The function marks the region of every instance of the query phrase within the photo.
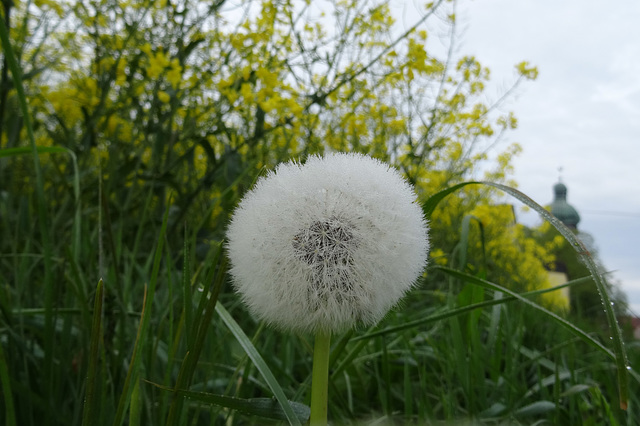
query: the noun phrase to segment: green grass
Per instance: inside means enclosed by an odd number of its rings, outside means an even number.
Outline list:
[[[311,385],[312,342],[310,337],[281,334],[253,321],[227,283],[222,241],[212,241],[197,255],[198,237],[190,230],[167,234],[167,220],[155,221],[149,208],[135,219],[149,227],[142,235],[118,235],[118,222],[111,218],[112,247],[103,240],[104,278],[96,289],[99,243],[98,231],[85,227],[77,260],[68,248],[72,226],[52,238],[53,314],[51,354],[45,354],[46,316],[43,259],[37,228],[31,220],[20,226],[20,210],[2,218],[2,230],[13,230],[4,242],[0,264],[2,268],[2,316],[0,369],[6,424],[38,424],[45,416],[51,424],[257,424],[306,421]],[[428,276],[445,273],[456,278],[451,294],[433,290],[427,282],[411,293],[379,326],[334,337],[330,362],[329,419],[336,424],[423,424],[427,421],[530,424],[544,420],[556,424],[634,424],[639,382],[630,382],[630,410],[620,411],[615,349],[600,331],[541,310],[537,297],[541,291],[517,294],[479,277],[452,269],[433,267]],[[638,344],[627,346],[631,362],[638,362]],[[53,367],[50,377],[43,374],[47,357]],[[593,285],[585,279],[572,282],[567,286]]]

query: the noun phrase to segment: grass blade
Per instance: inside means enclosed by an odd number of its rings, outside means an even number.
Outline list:
[[[599,294],[607,319],[611,333],[611,338],[613,346],[614,360],[616,365],[621,409],[626,410],[629,396],[629,375],[628,370],[629,364],[620,329],[608,293],[607,286],[602,273],[598,268],[590,254],[584,245],[570,229],[543,207],[521,192],[515,189],[499,183],[470,181],[458,184],[437,193],[430,197],[422,206],[425,216],[430,217],[440,201],[450,194],[467,185],[481,184],[493,187],[512,196],[534,210],[553,225],[558,231],[573,247],[582,263],[587,267],[592,276]]]
[[[2,343],[0,343],[0,381],[2,384],[2,392],[4,396],[5,420],[5,424],[8,426],[17,426],[13,396],[7,363]]]
[[[485,287],[495,291],[499,291],[509,295],[543,313],[566,328],[587,343],[601,351],[612,359],[616,361],[616,354],[602,344],[584,331],[563,318],[521,295],[497,284],[484,280],[457,270],[442,266],[434,266],[434,268],[461,280]],[[486,301],[493,302],[496,300]]]
[[[193,323],[203,325],[202,318],[208,308],[212,299],[208,299],[203,295],[200,299],[192,319]],[[211,250],[210,253],[214,253],[212,257],[207,256],[206,263],[213,265],[218,265],[226,261],[222,259],[223,257],[223,247],[220,241],[215,251]],[[216,288],[215,284],[217,281],[215,277],[216,272],[221,270],[220,266],[217,267],[212,267],[206,275],[204,282],[207,283],[212,283],[209,292],[213,294]],[[189,346],[189,342],[193,343],[197,338],[200,328],[198,327],[194,327],[191,329],[187,329],[185,334],[191,334],[191,336],[187,338],[187,350],[191,352],[195,346]],[[224,276],[218,275],[219,280]],[[185,305],[184,310],[188,307]]]
[[[7,157],[22,155],[28,155],[33,154],[33,149],[30,147],[22,146],[20,147],[16,147],[1,149],[0,152],[0,158]],[[74,153],[67,148],[55,146],[35,146],[37,154],[50,153],[69,153],[73,154]]]
[[[209,325],[212,319],[220,292],[224,283],[224,279],[226,275],[226,264],[227,260],[226,256],[222,256],[222,245],[221,243],[215,256],[217,268],[213,267],[211,271],[218,271],[210,290],[210,296],[203,294],[199,304],[199,307],[194,324],[197,325],[195,329],[186,331],[187,335],[192,334],[191,342],[193,346],[188,346],[188,350],[181,365],[175,387],[176,392],[174,393],[169,412],[166,425],[178,425],[181,417],[183,402],[183,396],[176,390],[181,389],[187,389],[190,385],[199,358],[203,348]],[[185,310],[192,308],[185,305]]]
[[[129,416],[129,426],[139,426],[141,423],[142,405],[143,407],[140,385],[140,380],[136,380],[132,393],[131,400]]]
[[[521,408],[516,411],[515,415],[519,417],[534,416],[538,416],[554,410],[556,409],[556,405],[550,401],[541,400],[543,401],[538,401]]]
[[[143,320],[141,320],[139,324],[135,342],[133,352],[119,401],[114,420],[114,426],[122,424],[125,414],[125,412],[132,398],[133,391],[132,382],[137,383],[138,379],[137,375],[138,373],[142,348],[144,343],[143,334]],[[141,316],[144,318],[146,312],[150,310],[148,306],[148,287],[145,285]]]
[[[54,356],[53,352],[54,348],[54,317],[53,304],[54,298],[52,258],[53,254],[51,232],[44,194],[44,182],[30,115],[22,81],[22,72],[10,41],[9,30],[4,19],[0,19],[0,38],[5,62],[12,75],[16,92],[22,115],[23,123],[26,130],[33,157],[36,180],[36,196],[39,227],[42,239],[44,262],[44,277],[43,281],[45,306],[44,352],[43,383],[46,383],[47,407],[50,415],[45,419],[46,423],[51,423],[55,409],[54,396],[54,378],[53,364]]]
[[[209,393],[192,391],[180,389],[175,389],[152,383],[151,384],[163,390],[175,393],[194,401],[198,401],[206,404],[219,406],[238,411],[251,416],[256,416],[278,420],[288,420],[288,418],[278,402],[271,398],[253,398],[245,399]],[[302,423],[308,421],[310,414],[310,410],[308,406],[296,402],[288,401],[296,417]]]
[[[356,357],[364,348],[368,343],[364,338],[355,338],[353,341],[360,340],[345,356],[339,363],[336,368],[331,370],[331,378],[337,378],[352,362]],[[369,337],[369,333],[365,336]],[[373,337],[374,333],[370,336]]]
[[[74,217],[72,236],[72,251],[74,261],[78,263],[81,237],[80,231],[81,229],[81,224],[80,187],[80,182],[77,158],[74,152],[66,147],[54,146],[36,146],[35,148],[38,154],[42,154],[59,153],[68,154],[71,158],[74,172],[73,185],[74,196],[76,205]],[[14,147],[0,150],[0,158],[13,156],[33,154],[33,148],[29,147]]]
[[[99,351],[102,340],[102,326],[104,293],[104,288],[102,279],[100,279],[97,286],[94,305],[92,325],[90,342],[88,366],[82,424],[87,425],[95,424],[100,415],[100,399],[97,392],[99,382],[98,378],[99,364]]]
[[[184,313],[186,330],[191,331],[193,328],[193,312],[192,299],[191,282],[190,267],[189,260],[190,262],[189,248],[187,234],[187,227],[185,223],[184,235],[183,260],[183,278],[182,282],[183,290],[183,297]],[[193,347],[192,337],[192,333],[188,332],[186,333],[187,343],[187,347],[189,348]]]
[[[430,197],[427,201],[423,203],[422,208],[424,213],[427,218],[430,218],[433,212],[439,203],[445,198],[452,193],[465,186],[469,184],[477,184],[480,182],[464,182],[459,184],[458,184],[451,187],[438,192]]]
[[[398,326],[389,327],[381,330],[372,331],[352,339],[352,341],[363,340],[382,335],[395,333],[429,323],[439,321],[466,313],[481,308],[502,304],[513,301],[518,300],[516,297],[506,296],[472,304],[453,309],[449,309],[443,312],[428,316],[412,321],[406,322]],[[588,276],[571,281],[558,286],[521,293],[520,296],[524,297],[528,297],[558,290],[567,287],[588,282],[592,279]]]
[[[611,338],[614,351],[620,397],[620,408],[626,411],[629,397],[628,369],[629,363],[624,345],[620,328],[616,318],[608,292],[606,283],[602,272],[599,270],[592,257],[584,245],[570,229],[548,211],[521,192],[502,184],[483,182],[483,183],[494,187],[509,194],[536,211],[545,219],[550,222],[571,245],[578,255],[578,257],[587,267],[596,285],[607,319],[611,333]]]
[[[142,312],[132,356],[127,374],[120,397],[113,425],[118,426],[122,424],[124,420],[125,412],[130,401],[133,390],[132,385],[133,380],[137,380],[141,362],[141,353],[147,340],[147,335],[155,292],[163,249],[168,219],[169,207],[166,208],[161,229],[159,234],[157,247],[155,253],[151,279],[147,290],[145,286],[145,292]]]
[[[295,414],[279,383],[278,383],[270,369],[251,341],[241,328],[228,312],[221,304],[216,304],[216,310],[227,327],[238,341],[246,353],[253,362],[280,404],[288,420],[291,425],[299,425],[301,424],[298,418]]]

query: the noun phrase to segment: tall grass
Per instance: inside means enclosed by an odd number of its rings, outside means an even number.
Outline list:
[[[0,364],[6,424],[38,424],[46,415],[50,424],[257,424],[305,421],[308,414],[312,354],[310,337],[279,334],[255,322],[229,290],[221,241],[211,241],[199,255],[197,233],[190,231],[167,235],[167,214],[161,223],[146,215],[135,219],[153,230],[155,250],[145,252],[114,243],[117,263],[106,261],[104,283],[97,286],[98,249],[81,250],[77,260],[67,248],[72,234],[59,232],[53,240],[52,273],[60,279],[54,287],[54,343],[50,357],[55,368],[51,378],[44,376],[45,295],[42,289],[42,253],[34,227],[18,228],[2,247],[2,350]],[[469,420],[484,423],[514,422],[526,425],[545,420],[554,424],[634,424],[639,382],[631,381],[629,411],[620,410],[614,347],[596,330],[586,329],[543,311],[536,298],[543,291],[515,294],[482,278],[448,268],[432,267],[427,274],[445,273],[455,278],[450,295],[421,286],[377,327],[337,337],[332,348],[329,417],[334,424],[378,422],[395,424]],[[97,230],[82,233],[81,246],[87,248],[97,245]],[[627,345],[632,365],[638,362],[639,346]],[[3,219],[3,229],[12,229],[19,213]],[[566,286],[593,285],[584,278]]]
[[[40,155],[67,156],[64,148],[42,149],[29,137],[35,173],[31,194],[12,191],[16,182],[4,182],[0,227],[0,374],[4,420],[6,425],[145,425],[171,425],[303,423],[307,420],[311,379],[312,343],[308,337],[275,333],[249,316],[228,284],[222,235],[202,236],[203,223],[172,222],[170,206],[155,190],[135,185],[123,190],[125,203],[137,203],[131,214],[109,210],[115,203],[107,186],[103,197],[81,197],[81,193],[95,191],[82,180],[84,170],[76,170],[67,189],[47,184],[49,170],[40,171]],[[601,291],[611,330],[603,332],[546,310],[537,297],[545,290],[517,293],[491,282],[491,278],[447,267],[433,267],[420,285],[378,326],[335,337],[330,356],[329,417],[333,424],[418,424],[448,422],[535,424],[636,424],[640,389],[637,373],[626,368],[640,365],[639,342],[624,344],[600,276],[594,269],[592,277]],[[29,112],[5,28],[0,23],[3,51],[9,63],[30,134]],[[432,197],[424,204],[427,215],[457,187]],[[425,284],[434,279],[451,279],[451,290],[448,294]],[[26,153],[22,150],[0,151],[0,160],[8,163]],[[241,191],[235,180],[223,196],[237,200]],[[590,285],[587,278],[566,283],[568,287]],[[580,244],[565,235],[590,264]],[[470,233],[463,232],[460,239],[466,244]]]

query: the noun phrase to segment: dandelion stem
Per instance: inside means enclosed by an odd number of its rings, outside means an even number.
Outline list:
[[[328,385],[328,376],[331,334],[328,332],[319,331],[315,337],[312,378],[311,403],[310,426],[327,426]]]

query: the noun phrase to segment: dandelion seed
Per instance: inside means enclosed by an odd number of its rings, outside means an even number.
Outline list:
[[[253,189],[247,193],[234,213],[227,234],[233,284],[252,314],[281,329],[297,332],[340,332],[360,324],[370,325],[379,321],[415,283],[425,266],[429,247],[426,222],[413,190],[396,170],[379,161],[363,155],[339,153],[320,157],[310,157],[304,165],[292,162],[279,165],[274,172],[259,180]]]

